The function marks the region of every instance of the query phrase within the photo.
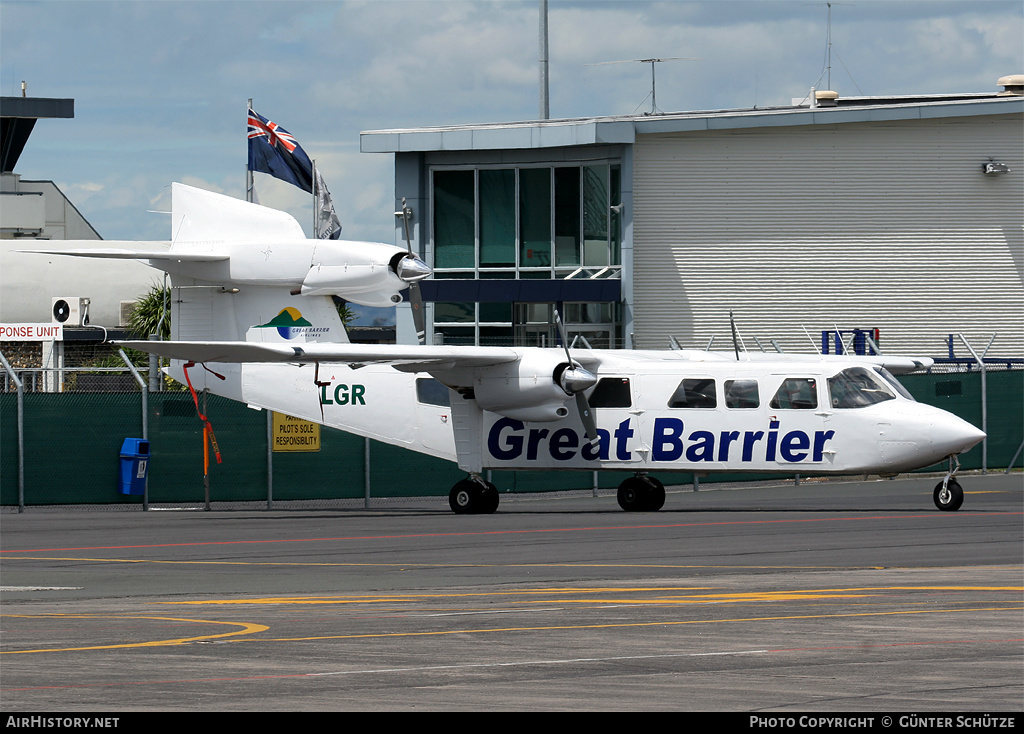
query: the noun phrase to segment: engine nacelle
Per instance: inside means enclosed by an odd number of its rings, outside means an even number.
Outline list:
[[[301,284],[301,295],[335,295],[361,305],[374,306],[392,306],[401,301],[400,293],[409,287],[409,281],[401,277],[394,263],[406,260],[407,252],[393,246],[376,243],[357,243],[326,241],[317,245],[313,263]],[[424,277],[431,271],[423,265],[426,270]]]
[[[526,422],[549,422],[561,420],[570,414],[571,409],[568,403],[573,396],[561,386],[560,378],[569,366],[564,357],[553,351],[549,354],[530,352],[519,361],[482,370],[474,379],[474,392],[477,403],[481,408],[507,417]]]

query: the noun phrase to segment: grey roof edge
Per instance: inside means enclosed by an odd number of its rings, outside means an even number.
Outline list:
[[[3,96],[0,100],[0,117],[9,118],[32,118],[36,119],[55,118],[74,118],[74,98],[50,98]]]
[[[857,105],[830,107],[782,107],[620,116],[458,125],[421,128],[372,130],[360,132],[360,151],[386,153],[452,150],[479,150],[563,147],[569,145],[633,143],[637,134],[643,134],[766,127],[945,118],[984,115],[1024,113],[1024,97],[986,95],[966,97],[937,96],[934,100],[914,97],[912,102],[886,101],[875,104],[867,97]]]

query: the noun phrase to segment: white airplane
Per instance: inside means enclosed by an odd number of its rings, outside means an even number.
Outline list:
[[[661,509],[666,491],[653,472],[895,475],[949,459],[949,471],[933,492],[939,510],[956,511],[964,499],[957,479],[958,455],[980,442],[986,434],[950,413],[915,401],[892,375],[930,366],[930,359],[704,352],[350,344],[329,294],[358,302],[394,302],[398,292],[430,272],[410,251],[384,244],[310,241],[297,236],[298,224],[287,214],[175,184],[172,209],[179,236],[160,257],[137,250],[64,252],[59,254],[133,257],[172,274],[172,342],[126,341],[123,346],[168,357],[173,378],[250,405],[280,412],[458,463],[469,476],[450,489],[450,506],[457,513],[494,513],[500,499],[496,488],[483,478],[486,470],[624,470],[634,473],[618,487],[618,502],[625,511]]]

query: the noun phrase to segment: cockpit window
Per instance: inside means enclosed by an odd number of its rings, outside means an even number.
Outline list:
[[[882,377],[871,370],[861,367],[851,367],[828,379],[829,393],[832,407],[838,409],[850,409],[863,407],[894,399],[895,395]]]
[[[879,366],[875,368],[875,369],[897,393],[904,398],[912,401],[916,401],[912,394],[898,381],[896,377],[883,367]]]
[[[780,409],[815,409],[818,405],[816,380],[812,378],[786,378],[770,402],[770,407]]]
[[[751,379],[738,379],[736,380],[726,380],[724,384],[726,407],[732,409],[750,409],[759,407],[758,381]]]
[[[715,381],[711,378],[683,379],[667,403],[669,408],[716,408],[717,404]]]

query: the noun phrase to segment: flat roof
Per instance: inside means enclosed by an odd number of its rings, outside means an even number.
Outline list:
[[[840,99],[837,106],[793,106],[566,119],[474,124],[402,129],[371,130],[360,132],[361,152],[379,153],[520,149],[535,149],[570,146],[633,143],[637,135],[678,132],[693,132],[728,129],[904,120],[1024,113],[1024,97],[982,93],[953,95],[919,95],[911,97],[863,97]]]
[[[33,119],[54,118],[74,118],[74,99],[66,98],[47,98],[4,96],[0,98],[0,117],[7,118],[29,118]]]

